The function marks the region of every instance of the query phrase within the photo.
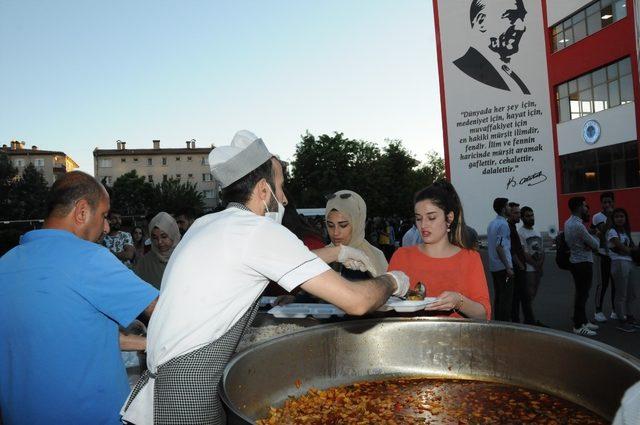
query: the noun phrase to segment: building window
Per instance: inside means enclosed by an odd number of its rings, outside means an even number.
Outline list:
[[[191,173],[188,174],[188,179],[193,179],[193,174]]]
[[[634,141],[574,153],[561,156],[563,193],[572,193],[601,190],[620,189],[640,186],[638,154],[638,143]]]
[[[552,27],[552,53],[561,50],[573,44],[619,20],[626,17],[626,0],[599,0],[575,13],[563,21]]]
[[[148,166],[152,166],[153,164],[153,159],[151,158],[147,158],[147,164]]]
[[[215,198],[215,194],[214,190],[204,190],[203,193],[206,199],[211,199]]]
[[[175,177],[178,181],[179,180],[181,179],[181,174],[176,174]]]
[[[556,87],[556,96],[559,122],[564,122],[633,101],[633,85],[630,58],[626,58],[577,78],[561,84]]]
[[[187,156],[187,161],[190,161],[188,162],[192,161],[192,157],[191,156]]]
[[[208,157],[204,156],[206,157],[202,157],[201,161],[201,165],[209,165],[209,162]]]
[[[162,165],[165,166],[167,165],[167,159],[168,158],[164,157],[162,159]]]
[[[34,166],[39,167],[44,167],[44,159],[40,158],[36,158],[35,160],[34,158]]]
[[[16,159],[15,162],[14,161],[16,167],[23,167],[24,165],[24,159]]]
[[[180,157],[176,157],[175,160],[176,162],[180,161]]]
[[[202,176],[202,180],[203,182],[207,182],[212,181],[212,174],[208,173],[203,173]]]
[[[165,174],[163,174],[163,182],[166,182],[168,180],[168,176]]]
[[[126,158],[122,157],[124,158],[121,158],[121,163],[126,163]]]
[[[149,183],[153,183],[154,179],[153,181],[153,175],[149,175],[147,176],[148,180]]]
[[[110,159],[100,159],[98,162],[98,166],[101,168],[108,168],[112,167],[112,160]]]
[[[133,158],[133,162],[138,162],[138,158]]]

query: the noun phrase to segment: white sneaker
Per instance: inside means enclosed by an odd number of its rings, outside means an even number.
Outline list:
[[[612,311],[610,317],[613,320],[618,320],[618,317],[616,313],[614,312],[616,311]]]
[[[594,331],[589,329],[584,325],[582,327],[578,328],[573,328],[573,332],[578,335],[585,336],[595,336],[598,334]]]
[[[607,320],[606,316],[601,312],[597,312],[594,316],[594,320],[601,323],[604,322],[608,321]]]
[[[583,326],[587,328],[592,331],[595,330],[599,329],[599,326],[593,323],[589,322],[588,322],[583,325]]]

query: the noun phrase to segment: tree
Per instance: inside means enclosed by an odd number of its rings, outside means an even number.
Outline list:
[[[419,163],[410,152],[405,149],[400,140],[390,140],[383,150],[383,153],[377,164],[375,180],[380,192],[380,196],[376,198],[376,203],[369,210],[376,215],[385,216],[391,216],[395,214],[402,216],[408,216],[413,214],[413,206],[412,204],[413,196],[416,190],[415,183],[415,168]]]
[[[46,216],[46,202],[49,192],[49,188],[43,175],[31,162],[25,168],[20,179],[18,179],[11,191],[10,199],[13,205],[13,219],[40,219]]]
[[[360,193],[369,193],[372,189],[372,184],[369,178],[374,165],[381,155],[378,147],[371,143],[345,138],[342,133],[334,133],[333,137],[326,134],[316,137],[307,132],[296,147],[295,159],[292,163],[292,176],[288,183],[290,192],[297,205],[311,207],[323,206],[326,202],[325,195],[343,189],[349,188]]]
[[[145,215],[149,213],[149,208],[154,198],[154,190],[153,185],[145,181],[144,176],[138,176],[136,170],[132,170],[116,179],[111,190],[111,208],[115,211],[127,216],[136,215]]]
[[[204,206],[204,195],[196,189],[196,184],[187,182],[183,183],[176,179],[169,179],[155,185],[153,189],[152,199],[150,211],[155,212],[166,211],[172,213],[185,208],[191,208],[198,216],[202,213]]]
[[[0,154],[0,219],[8,219],[13,216],[13,205],[11,197],[13,188],[18,177],[18,172],[17,168],[13,166],[7,154]]]
[[[419,179],[419,182],[426,186],[437,180],[445,177],[445,168],[444,159],[435,152],[433,151],[427,153],[427,159],[417,171],[417,175]]]
[[[387,140],[386,146],[381,150],[373,143],[348,139],[341,133],[336,133],[332,136],[324,135],[316,137],[307,132],[296,147],[295,157],[291,164],[292,171],[287,183],[291,197],[298,207],[320,207],[326,204],[325,195],[341,189],[350,189],[360,194],[366,200],[368,216],[391,216],[395,214],[406,217],[414,215],[412,202],[415,192],[431,183],[444,175],[444,161],[434,152],[427,154],[427,160],[422,164],[403,146],[401,140]]]

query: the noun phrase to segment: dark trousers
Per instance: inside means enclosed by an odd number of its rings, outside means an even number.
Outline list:
[[[500,271],[492,272],[494,291],[494,304],[493,308],[494,312],[494,320],[510,321],[511,319],[513,304],[513,284],[512,279],[508,279],[506,270],[502,270]]]
[[[525,311],[525,305],[530,304],[528,301],[528,296],[526,288],[526,271],[514,268],[513,287],[513,296],[511,316],[511,322],[520,323],[520,307],[521,305]]]
[[[595,300],[596,304],[596,312],[601,312],[605,295],[610,282],[611,280],[611,291],[610,289],[612,307],[612,311],[614,311],[615,290],[615,285],[613,281],[613,277],[611,275],[611,260],[609,256],[598,254],[600,262],[600,274],[601,278],[596,288]]]
[[[590,262],[582,262],[580,263],[572,263],[570,269],[575,285],[574,311],[573,316],[574,328],[579,328],[587,322],[587,318],[585,308],[592,282],[593,270],[593,264]]]
[[[525,292],[526,294],[523,301],[522,306],[525,324],[536,324],[536,322],[533,310],[533,302],[536,297],[541,278],[541,275],[539,271],[525,271]]]

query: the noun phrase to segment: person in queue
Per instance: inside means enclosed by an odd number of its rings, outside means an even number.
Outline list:
[[[174,216],[181,236],[183,237],[186,232],[191,226],[195,220],[196,216],[195,212],[189,208],[185,208],[178,211]]]
[[[608,242],[606,239],[607,227],[607,223],[611,221],[613,211],[615,204],[615,194],[609,190],[600,194],[601,211],[594,214],[591,218],[591,226],[599,231],[600,235],[600,246],[594,260],[595,268],[600,270],[595,293],[595,311],[594,320],[597,322],[606,322],[607,319],[603,312],[604,299],[608,288],[610,288],[611,309],[611,320],[618,320],[615,310],[615,286],[611,272],[611,259],[609,255]]]
[[[513,280],[513,290],[512,303],[511,322],[520,323],[520,310],[521,306],[524,308],[526,285],[526,262],[524,250],[520,239],[516,225],[521,222],[521,217],[520,204],[513,202],[509,202],[508,206],[510,211],[509,217],[507,218],[510,234],[511,255],[514,273]]]
[[[398,248],[391,260],[388,270],[401,270],[409,276],[411,288],[415,289],[419,281],[425,285],[427,297],[437,297],[436,301],[428,305],[425,309],[435,314],[478,319],[491,319],[491,307],[487,283],[480,255],[474,245],[469,244],[469,238],[465,236],[466,230],[461,202],[453,186],[447,180],[441,180],[416,193],[414,201],[414,209],[417,228],[420,230],[423,242],[418,245]]]
[[[230,146],[216,147],[209,155],[210,170],[222,188],[222,198],[228,202],[226,210],[204,216],[195,221],[173,254],[165,271],[160,300],[148,327],[147,362],[148,369],[136,385],[122,411],[124,420],[138,425],[155,424],[222,424],[224,415],[218,396],[218,384],[225,366],[233,354],[242,335],[257,311],[259,297],[271,279],[290,291],[298,287],[337,306],[349,314],[361,315],[379,308],[392,294],[405,295],[408,289],[408,278],[401,272],[387,273],[374,279],[353,283],[342,278],[326,264],[339,258],[344,262],[350,250],[343,247],[324,247],[320,257],[307,249],[298,238],[280,224],[287,200],[283,192],[284,175],[281,163],[267,149],[263,141],[244,129],[235,135]]]
[[[172,216],[165,212],[159,212],[151,221],[149,225],[149,230],[151,237],[151,251],[135,264],[134,271],[140,278],[154,286],[159,290],[165,269],[171,255],[181,239],[180,231],[176,222]]]
[[[366,214],[366,204],[362,197],[355,192],[348,190],[340,190],[328,196],[325,210],[327,231],[331,242],[328,246],[348,246],[364,252],[367,257],[368,270],[356,270],[345,267],[341,264],[334,265],[336,271],[349,280],[358,280],[367,279],[371,276],[377,276],[387,271],[388,264],[384,254],[381,250],[371,245],[365,238]]]
[[[121,261],[128,267],[131,267],[135,255],[135,251],[131,234],[122,230],[122,223],[121,214],[111,211],[108,217],[110,229],[104,236],[101,242],[108,249]]]
[[[132,263],[135,265],[148,251],[148,250],[145,244],[145,235],[142,226],[135,226],[131,234],[132,236],[133,245],[135,253]]]
[[[564,224],[564,233],[566,242],[570,250],[570,269],[574,282],[575,288],[573,318],[573,332],[578,335],[591,337],[597,335],[596,331],[599,327],[595,324],[588,321],[585,308],[592,282],[593,272],[593,253],[599,249],[599,232],[595,229],[587,230],[584,224],[588,219],[588,206],[584,197],[573,197],[568,200],[568,205],[571,215]]]
[[[525,279],[525,288],[522,299],[522,306],[524,319],[524,323],[533,325],[544,326],[543,324],[535,319],[533,308],[533,302],[537,294],[543,272],[543,268],[545,257],[544,246],[542,236],[538,230],[534,229],[535,221],[535,215],[533,209],[528,206],[524,206],[521,211],[523,225],[518,229],[518,233],[525,257],[526,264]]]
[[[94,177],[79,171],[72,171],[59,178],[52,186],[47,204],[47,214],[42,229],[30,231],[23,236],[19,245],[0,258],[0,408],[5,425],[96,424],[120,424],[119,409],[129,393],[129,386],[125,369],[120,356],[120,350],[145,350],[145,339],[132,335],[119,337],[118,325],[126,327],[143,311],[151,313],[158,291],[140,279],[105,248],[95,243],[110,228],[106,219],[109,208],[109,194]]]
[[[507,198],[495,198],[493,202],[493,209],[497,215],[489,224],[487,230],[487,247],[489,262],[489,269],[492,275],[494,291],[494,320],[510,321],[513,301],[513,279],[514,275],[513,262],[511,255],[511,239],[510,230],[507,219],[510,215],[510,210]]]
[[[609,229],[606,233],[606,239],[609,245],[609,254],[611,261],[611,273],[615,287],[616,297],[614,301],[614,309],[618,318],[618,322],[617,329],[627,333],[635,332],[636,328],[640,328],[640,322],[637,322],[633,316],[632,304],[635,299],[635,292],[634,283],[632,280],[632,272],[634,265],[632,255],[633,251],[637,249],[631,237],[631,228],[627,211],[622,208],[617,208],[612,211]]]

